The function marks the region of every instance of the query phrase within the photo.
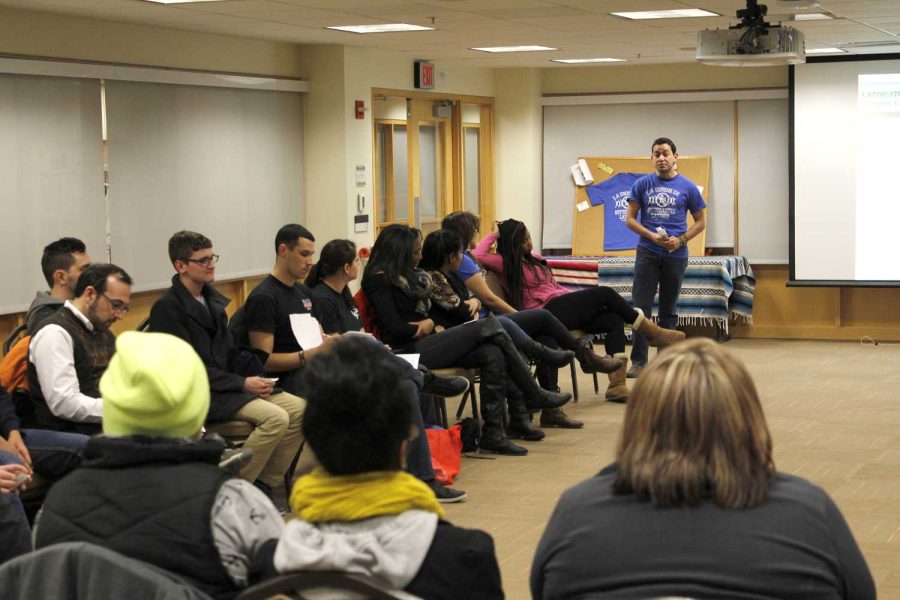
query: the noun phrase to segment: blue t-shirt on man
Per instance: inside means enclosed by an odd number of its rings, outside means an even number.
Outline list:
[[[604,205],[604,238],[603,247],[605,251],[630,250],[636,248],[640,237],[627,227],[626,220],[628,201],[634,183],[639,179],[640,175],[631,173],[620,173],[599,183],[585,188],[592,206]]]
[[[687,231],[687,215],[707,207],[697,186],[687,178],[679,174],[671,179],[660,178],[655,173],[639,178],[632,188],[629,201],[640,204],[640,220],[644,227],[653,232],[661,225],[670,236],[679,236]],[[665,249],[642,237],[637,246],[658,254],[667,253]],[[686,258],[688,254],[688,246],[683,246],[672,252],[670,256]]]

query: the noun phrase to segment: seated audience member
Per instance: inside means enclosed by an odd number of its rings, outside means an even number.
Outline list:
[[[199,355],[206,368],[211,395],[207,422],[219,422],[231,420],[247,421],[255,428],[243,446],[253,451],[253,459],[241,470],[241,476],[256,485],[271,497],[273,487],[280,485],[301,443],[300,422],[305,401],[287,392],[274,393],[274,383],[263,376],[261,363],[257,374],[239,373],[235,367],[240,352],[233,342],[225,309],[230,301],[211,285],[215,280],[215,266],[219,257],[214,253],[211,240],[202,234],[180,230],[169,239],[168,252],[176,272],[172,279],[172,285],[152,306],[149,319],[149,330],[175,335],[189,343]]]
[[[464,256],[463,239],[454,230],[442,229],[428,234],[423,244],[420,268],[427,272],[433,282],[430,315],[435,322],[445,327],[453,327],[480,317],[480,304],[457,274]],[[541,309],[532,309],[496,317],[517,347],[543,370],[557,371],[559,367],[569,364],[577,349],[598,360],[592,364],[596,370],[608,373],[622,367],[621,359],[596,357],[591,350],[590,338],[583,344],[569,333],[565,326],[548,311]],[[530,414],[514,389],[507,386],[508,407],[510,416],[507,432],[510,436],[534,441],[544,438],[544,432],[532,426]],[[560,408],[542,410],[541,424],[550,427],[581,428],[584,422],[572,419]],[[558,340],[572,349],[564,352],[549,348],[531,338],[535,335],[557,347]],[[545,389],[559,390],[555,375],[550,383],[540,382]],[[564,358],[561,362],[554,359],[554,354],[561,354]],[[603,361],[609,361],[609,368],[603,368]]]
[[[625,403],[630,393],[625,382],[627,370],[626,339],[624,329],[626,323],[645,337],[651,346],[663,347],[686,339],[683,332],[661,328],[637,309],[633,309],[613,288],[601,286],[575,291],[568,290],[558,283],[543,258],[534,252],[530,234],[523,222],[511,219],[498,223],[498,233],[491,233],[478,243],[472,252],[477,261],[485,268],[496,273],[501,279],[511,305],[517,309],[544,308],[551,312],[569,329],[579,329],[592,334],[606,333],[605,345],[607,353],[623,361],[621,368],[609,374],[610,383],[605,395],[607,401]],[[489,250],[496,241],[497,252],[493,253]]]
[[[117,339],[117,351],[100,383],[104,404],[103,435],[91,438],[85,451],[85,464],[52,487],[35,528],[36,549],[60,543],[82,541],[98,545],[176,573],[215,598],[230,598],[248,584],[250,567],[265,542],[282,534],[283,520],[271,502],[251,484],[229,476],[216,466],[225,446],[220,440],[198,438],[210,405],[210,388],[203,363],[188,344],[168,334],[125,332]]]
[[[592,334],[577,340],[557,317],[544,308],[515,309],[488,286],[483,271],[477,264],[470,251],[476,246],[479,219],[468,211],[457,211],[446,216],[442,222],[442,228],[454,231],[462,238],[464,250],[453,271],[466,288],[482,305],[481,316],[486,316],[488,312],[502,315],[518,324],[529,336],[546,345],[574,351],[584,373],[612,373],[623,367],[621,359],[610,356],[598,356],[593,352]],[[582,428],[584,423],[571,418],[560,409],[542,411],[540,420],[543,427]],[[558,369],[539,364],[536,371],[541,387],[548,389],[558,389]]]
[[[129,311],[132,279],[124,270],[114,264],[92,264],[82,272],[78,279],[73,300],[65,302],[62,308],[43,320],[39,325],[29,344],[28,378],[38,428],[91,434],[99,432],[103,408],[98,386],[99,381],[115,350],[115,338],[109,327]]]
[[[614,464],[563,494],[540,541],[531,570],[531,589],[534,600],[598,597],[639,598],[670,596],[698,598],[758,598],[875,599],[875,589],[867,565],[842,515],[825,491],[800,478],[775,471],[771,438],[753,381],[743,364],[710,340],[697,339],[672,347],[651,362],[638,379],[627,407]]]
[[[341,334],[349,332],[364,332],[363,322],[359,310],[349,288],[350,283],[358,278],[360,262],[354,241],[337,239],[327,242],[322,249],[319,261],[312,267],[307,278],[307,285],[311,288],[312,312],[326,334]],[[423,394],[432,394],[440,396],[457,396],[463,394],[468,388],[468,380],[463,377],[436,374],[420,363],[417,369],[412,369],[407,362],[401,360],[401,365]]]
[[[306,228],[298,224],[289,224],[280,228],[275,237],[276,258],[272,272],[252,290],[247,299],[244,310],[244,326],[247,330],[251,346],[266,353],[268,357],[264,365],[267,373],[279,377],[278,385],[295,394],[302,395],[298,382],[305,362],[317,354],[328,350],[332,340],[327,335],[320,347],[303,350],[294,336],[290,320],[290,315],[310,313],[312,308],[311,290],[300,282],[306,278],[314,262],[315,238]]]
[[[90,263],[91,259],[86,250],[85,245],[80,239],[65,237],[51,243],[44,248],[41,260],[42,272],[50,288],[48,292],[38,291],[26,314],[26,330],[28,335],[34,335],[39,324],[47,317],[55,313],[67,301],[74,300],[77,281],[81,273]]]
[[[454,599],[483,600],[504,598],[492,539],[485,532],[456,528],[443,520],[444,512],[427,486],[401,470],[409,438],[424,434],[412,426],[411,409],[401,386],[404,375],[389,352],[356,335],[336,340],[330,352],[313,358],[303,376],[308,402],[302,430],[322,466],[297,481],[291,495],[291,507],[298,518],[288,522],[274,552],[273,565],[279,573],[303,570],[334,570],[365,574],[381,579],[390,586],[428,600]]]
[[[289,315],[311,312],[317,316],[316,301],[310,288],[298,282],[309,275],[315,248],[313,235],[301,225],[291,224],[281,228],[276,236],[276,262],[271,274],[253,290],[248,298],[244,325],[248,330],[251,346],[270,354],[265,366],[273,376],[281,375],[279,384],[300,392],[300,379],[305,361],[330,347],[332,337],[326,337],[326,343],[317,348],[303,351],[292,332]],[[423,437],[410,445],[407,470],[431,486],[440,502],[454,502],[463,500],[466,496],[465,492],[441,485],[436,482],[427,440]],[[415,373],[405,384],[409,401],[416,408],[415,415],[418,425],[424,427],[417,392],[423,386],[422,377]],[[323,327],[326,334],[340,334],[348,330],[334,330],[330,318]],[[361,324],[349,329],[359,331]]]
[[[22,490],[30,479],[30,470],[25,466],[19,463],[16,456],[0,451],[0,564],[17,556],[31,551],[30,529],[24,508],[17,494]]]
[[[418,231],[404,225],[389,225],[381,231],[372,249],[372,253],[364,272],[362,288],[372,309],[383,341],[393,348],[421,355],[421,361],[431,368],[459,367],[480,369],[481,415],[484,424],[480,444],[482,450],[501,454],[521,456],[527,454],[527,449],[512,443],[505,434],[502,423],[507,393],[507,381],[511,381],[524,397],[527,408],[536,409],[560,407],[571,399],[571,394],[547,391],[539,387],[530,370],[509,336],[497,320],[491,317],[444,330],[430,317],[432,280],[418,266],[422,250],[422,241]]]
[[[5,453],[16,458],[15,462],[25,466],[29,471],[33,469],[49,479],[57,479],[81,464],[81,452],[89,438],[83,434],[37,429],[22,429],[11,400],[5,388],[0,387],[0,455]]]
[[[335,239],[325,244],[321,251],[319,260],[312,268],[306,280],[311,289],[312,313],[326,334],[339,334],[364,331],[358,308],[349,290],[349,283],[358,278],[360,262],[355,245],[351,240]],[[420,394],[435,393],[446,396],[457,396],[468,390],[469,382],[464,377],[436,375],[421,364],[416,370],[406,361],[398,357],[394,359],[401,368],[407,381],[403,383],[408,401],[414,409],[412,413],[415,427],[424,428],[425,403]],[[437,484],[432,464],[430,449],[424,435],[410,442],[407,459],[406,470],[433,488],[439,502],[446,503],[460,501],[466,498],[466,492]]]

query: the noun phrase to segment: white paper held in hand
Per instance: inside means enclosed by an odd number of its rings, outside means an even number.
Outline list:
[[[318,322],[311,314],[306,313],[290,314],[290,322],[294,336],[301,348],[305,350],[309,350],[320,346],[323,342],[320,326]]]
[[[402,359],[410,363],[414,369],[418,368],[419,359],[421,354],[416,353],[414,354],[396,354],[397,357]]]

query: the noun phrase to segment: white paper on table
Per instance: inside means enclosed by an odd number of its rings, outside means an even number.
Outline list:
[[[411,364],[414,369],[418,369],[420,354],[416,353],[417,354],[396,354],[396,356],[406,361]]]
[[[578,211],[579,212],[583,212],[589,209],[591,204],[587,201],[582,201],[577,204],[576,207]]]
[[[320,346],[323,342],[321,330],[319,323],[311,314],[304,313],[289,314],[292,331],[298,344],[305,350],[309,350]]]

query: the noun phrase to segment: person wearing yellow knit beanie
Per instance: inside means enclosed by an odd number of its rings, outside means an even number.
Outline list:
[[[99,383],[104,405],[103,433],[115,436],[140,435],[189,438],[195,436],[201,429],[209,408],[210,394],[206,370],[193,348],[178,338],[167,334],[126,332],[117,337],[116,351]]]
[[[301,570],[334,570],[361,573],[381,579],[388,587],[432,600],[492,600],[504,598],[492,538],[482,531],[457,528],[443,520],[444,512],[428,485],[402,470],[409,439],[422,434],[412,424],[412,411],[401,386],[404,375],[388,350],[374,346],[360,335],[337,338],[330,351],[311,359],[301,378],[308,402],[301,429],[321,466],[296,481],[290,500],[296,518],[288,522],[271,559],[262,558],[269,575]]]
[[[90,439],[84,451],[84,465],[52,487],[35,533],[36,549],[61,542],[82,541],[97,544],[179,574],[212,597],[230,598],[249,583],[249,568],[264,545],[281,534],[284,522],[269,498],[249,482],[231,477],[217,467],[225,444],[219,439],[198,439],[209,409],[210,395],[206,369],[191,345],[170,334],[127,332],[117,337],[116,352],[99,384],[104,406],[103,434]]]

